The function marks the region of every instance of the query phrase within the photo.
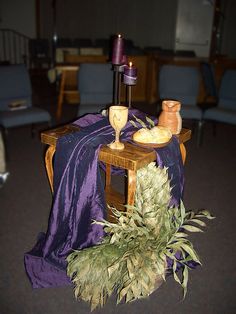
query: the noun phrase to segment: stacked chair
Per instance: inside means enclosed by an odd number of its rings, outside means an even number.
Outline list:
[[[97,113],[106,108],[112,103],[113,97],[113,73],[111,64],[107,63],[82,63],[78,72],[78,89],[80,97],[80,102],[78,110],[78,117],[88,113]]]
[[[51,120],[51,116],[46,110],[36,107],[32,105],[32,93],[30,77],[26,67],[23,63],[22,65],[15,65],[1,66],[0,69],[0,126],[4,132],[5,131],[10,128],[17,127],[25,125],[33,125],[37,124],[46,123],[50,126]]]
[[[236,124],[236,70],[227,69],[223,75],[221,82],[217,99],[217,105],[204,111],[203,120],[208,120],[232,124]]]
[[[215,83],[214,70],[213,66],[208,64],[202,64],[202,68],[203,78],[208,97],[215,99],[215,105],[208,107],[206,102],[205,110],[203,111],[202,124],[203,124],[207,121],[231,124],[236,125],[236,70],[229,69],[225,70],[221,80],[220,86],[218,91]]]
[[[207,105],[208,102],[212,104],[212,105],[216,105],[218,97],[218,91],[215,79],[215,73],[213,65],[207,62],[201,62],[200,66],[205,90],[206,97],[205,95],[204,103]]]
[[[181,102],[181,109],[180,113],[183,120],[188,119],[192,120],[197,126],[197,137],[199,143],[200,137],[200,129],[202,118],[202,111],[197,102],[199,91],[200,76],[200,72],[197,67],[189,66],[184,66],[168,64],[165,64],[161,66],[159,73],[158,86],[159,96],[161,100],[168,99],[176,100]]]

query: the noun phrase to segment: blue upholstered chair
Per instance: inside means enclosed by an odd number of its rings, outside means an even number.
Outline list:
[[[112,69],[111,64],[107,63],[85,63],[81,64],[78,72],[78,89],[80,97],[80,102],[78,110],[78,117],[88,113],[95,113],[99,112],[107,107],[112,103],[113,95],[113,73]]]
[[[232,124],[236,125],[236,70],[226,70],[222,78],[219,90],[218,97],[217,106],[212,108],[210,108],[204,111],[203,118],[204,121],[207,120]]]
[[[32,125],[40,123],[50,123],[51,119],[50,114],[46,110],[36,107],[32,105],[32,95],[31,84],[29,74],[26,66],[22,64],[23,65],[15,65],[1,66],[0,69],[0,126],[4,129],[26,125]]]
[[[180,114],[183,119],[192,119],[200,121],[202,117],[202,111],[197,105],[197,101],[199,90],[200,75],[199,70],[195,67],[187,66],[171,65],[162,65],[160,69],[159,76],[159,87],[158,85],[159,95],[161,100],[167,99],[171,99],[176,100],[181,102],[181,109]]]
[[[215,73],[213,65],[207,62],[201,62],[200,66],[203,80],[205,90],[206,94],[205,99],[206,103],[210,98],[211,103],[213,99],[213,101],[217,102],[218,96],[218,92],[215,80]]]

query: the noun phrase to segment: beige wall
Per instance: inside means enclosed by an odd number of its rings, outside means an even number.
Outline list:
[[[99,38],[108,38],[111,34],[122,33],[124,37],[132,39],[136,44],[142,47],[147,46],[160,46],[166,49],[173,49],[175,38],[175,27],[177,7],[178,0],[56,0],[57,6],[57,31],[59,36],[72,38],[81,37],[88,37],[92,39]],[[0,28],[10,28],[20,32],[31,37],[36,37],[36,27],[35,4],[36,0],[0,0]],[[229,56],[236,59],[236,41],[234,41],[236,25],[236,0],[221,0],[224,18],[222,18],[220,45],[220,52]],[[52,0],[40,0],[41,12],[41,36],[52,39],[53,33],[53,19]],[[207,0],[195,0],[198,1],[209,1]]]
[[[227,0],[229,1],[224,0],[225,4],[223,13],[221,20],[222,33],[222,37],[220,38],[220,42],[219,44],[221,53],[226,55],[232,58],[236,58],[236,42],[235,38],[236,30],[236,1],[234,0]]]
[[[7,28],[15,30],[27,36],[34,38],[36,35],[36,25],[35,20],[36,22],[35,11],[35,0],[0,0],[0,28]]]
[[[122,33],[125,38],[130,38],[138,45],[142,47],[147,46],[161,46],[165,48],[173,48],[174,38],[175,18],[176,14],[177,0],[123,0],[88,0],[84,1],[74,0],[57,0],[57,31],[59,36],[72,38],[81,37],[88,37],[92,39],[101,38],[108,38],[111,34]],[[52,22],[53,18],[52,12],[51,1],[45,0],[41,0],[41,7],[42,11],[41,15],[42,19],[41,32],[44,37],[52,37],[53,31],[53,26]]]

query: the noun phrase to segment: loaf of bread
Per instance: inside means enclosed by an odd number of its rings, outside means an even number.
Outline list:
[[[133,140],[137,142],[144,143],[162,144],[167,142],[171,139],[172,135],[171,131],[168,128],[160,126],[154,126],[154,127],[150,129],[144,128],[139,129],[138,131],[133,134]]]

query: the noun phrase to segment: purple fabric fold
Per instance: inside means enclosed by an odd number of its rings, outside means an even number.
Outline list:
[[[107,117],[97,114],[89,114],[73,122],[82,128],[77,132],[72,133],[58,139],[54,161],[54,192],[53,203],[48,223],[47,233],[41,233],[35,246],[30,252],[25,253],[24,259],[26,272],[34,288],[58,286],[71,284],[66,274],[66,258],[74,249],[82,249],[97,244],[102,239],[104,232],[102,226],[90,223],[94,220],[100,220],[106,217],[106,206],[104,194],[104,189],[99,168],[100,164],[98,160],[98,152],[101,145],[110,143],[114,138],[114,131],[110,125]],[[174,138],[167,146],[160,149],[156,149],[157,155],[157,163],[161,166],[167,166],[172,188],[172,204],[179,204],[183,191],[183,166],[177,138]],[[122,141],[130,141],[131,134],[136,130],[131,123],[127,123],[121,136]],[[133,114],[139,118],[145,120],[145,114],[135,109],[129,110],[129,117],[131,120]],[[113,168],[113,173],[121,173],[118,169]]]

